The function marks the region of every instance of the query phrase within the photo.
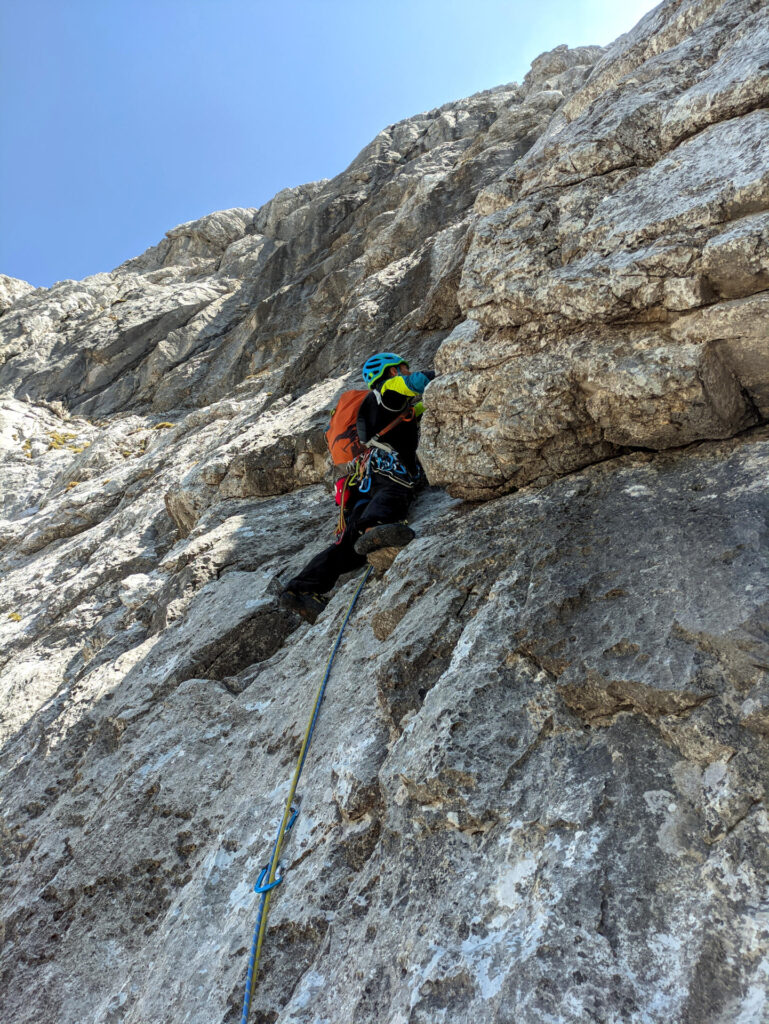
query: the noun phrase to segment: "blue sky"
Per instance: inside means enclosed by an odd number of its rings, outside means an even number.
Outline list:
[[[536,55],[557,45],[608,44],[657,4],[644,0],[547,0],[391,0],[386,4],[357,0],[129,0],[0,0],[0,85],[4,102],[0,116],[0,272],[41,286],[110,269],[155,243],[174,225],[226,207],[260,205],[281,188],[338,174],[385,125],[503,82],[520,81]]]

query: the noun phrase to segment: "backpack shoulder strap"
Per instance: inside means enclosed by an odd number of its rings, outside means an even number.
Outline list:
[[[381,438],[401,422],[407,422],[413,419],[415,415],[414,409],[410,407],[377,433],[372,440],[377,440]]]

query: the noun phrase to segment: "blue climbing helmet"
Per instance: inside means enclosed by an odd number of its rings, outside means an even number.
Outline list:
[[[372,388],[388,367],[393,366],[399,366],[407,361],[397,354],[391,353],[377,353],[365,362],[362,369],[362,373],[364,381],[368,388]]]

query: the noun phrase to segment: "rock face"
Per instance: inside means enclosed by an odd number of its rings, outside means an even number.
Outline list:
[[[4,1022],[222,1023],[238,1020],[257,899],[251,891],[273,840],[312,700],[357,580],[343,580],[314,627],[279,612],[280,586],[334,534],[323,432],[329,411],[371,350],[400,350],[416,369],[434,362],[440,376],[426,389],[421,448],[431,483],[413,507],[417,539],[364,591],[342,644],[300,788],[301,811],[285,850],[286,880],[275,895],[251,1019],[282,1024],[626,1024],[762,1024],[769,1013],[769,758],[769,347],[768,8],[755,0],[668,0],[609,48],[557,49],[536,59],[527,78],[387,127],[338,178],[283,191],[262,208],[223,211],[170,231],[161,243],[112,272],[43,290],[0,279],[0,565],[0,762],[2,771],[0,1005]]]
[[[33,290],[33,287],[26,282],[0,274],[0,315],[5,312],[21,297]]]
[[[737,433],[769,415],[765,382],[769,373],[766,308],[769,213],[769,77],[766,3],[663,3],[601,57],[586,86],[559,107],[546,131],[498,183],[480,194],[475,207],[486,214],[476,227],[462,273],[458,300],[466,316],[440,350],[431,417],[423,440],[433,478],[464,498],[489,497],[528,483],[541,483],[632,446],[657,450]]]

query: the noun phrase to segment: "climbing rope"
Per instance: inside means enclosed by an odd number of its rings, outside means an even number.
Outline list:
[[[280,862],[280,855],[285,840],[297,817],[299,810],[295,803],[295,795],[301,773],[305,762],[331,670],[347,624],[360,594],[373,568],[369,566],[349,605],[326,667],[325,673],[317,693],[311,716],[300,750],[283,815],[269,861],[263,868],[253,890],[261,896],[261,900],[254,932],[247,974],[241,1024],[247,1024],[266,927],[269,907],[272,892],[283,879],[283,871]]]

